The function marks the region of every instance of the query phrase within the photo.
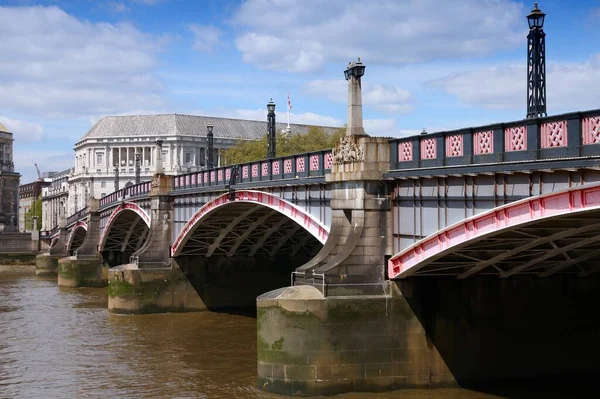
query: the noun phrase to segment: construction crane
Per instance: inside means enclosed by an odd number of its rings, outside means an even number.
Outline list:
[[[38,176],[39,180],[42,180],[42,176],[41,174],[38,166],[37,163],[34,163]]]

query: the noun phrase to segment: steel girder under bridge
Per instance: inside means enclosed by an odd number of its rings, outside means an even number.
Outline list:
[[[478,274],[494,275],[503,278],[519,274],[533,274],[545,278],[556,273],[564,273],[587,276],[600,270],[598,263],[600,259],[600,184],[591,184],[520,200],[482,213],[447,227],[427,237],[393,256],[388,263],[388,274],[390,278],[403,278],[411,276],[450,275],[461,279]]]

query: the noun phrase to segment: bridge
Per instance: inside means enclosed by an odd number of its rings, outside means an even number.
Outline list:
[[[600,109],[393,139],[369,137],[363,131],[359,77],[350,74],[348,131],[336,148],[174,176],[157,171],[152,180],[113,192],[73,215],[42,236],[53,242],[49,252],[39,255],[39,269],[57,268],[61,286],[109,286],[109,311],[116,313],[143,313],[257,306],[259,387],[275,392],[311,394],[477,384],[493,377],[512,379],[598,372],[600,349],[596,337],[600,323],[594,305],[599,300],[600,220]]]

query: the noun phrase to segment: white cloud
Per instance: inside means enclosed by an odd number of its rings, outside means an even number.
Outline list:
[[[106,3],[106,7],[111,11],[117,13],[126,13],[130,11],[130,8],[125,4],[121,2],[113,1]]]
[[[362,85],[363,105],[372,107],[380,111],[392,114],[406,114],[412,112],[414,108],[411,95],[408,91],[398,87],[390,85],[373,84],[363,81]],[[347,83],[343,80],[316,80],[308,82],[304,87],[304,90],[311,95],[324,97],[333,101],[343,103],[347,102]]]
[[[93,23],[75,18],[56,7],[30,7],[14,8],[0,7],[0,53],[2,57],[0,64],[0,107],[51,117],[117,112],[134,104],[143,108],[155,108],[162,105],[161,94],[164,87],[153,74],[157,63],[155,57],[164,44],[164,39],[147,35],[129,24]]]
[[[0,115],[0,122],[7,128],[9,132],[13,133],[13,137],[17,140],[27,142],[40,141],[44,139],[44,130],[42,126],[38,124],[20,120],[9,118],[5,116]]]
[[[462,103],[492,109],[526,109],[526,87],[527,78],[525,65],[506,65],[452,75],[429,82],[428,86],[440,89],[456,96]],[[594,55],[588,60],[579,64],[575,63],[549,62],[547,68],[547,107],[552,113],[597,108],[600,101],[600,53]]]
[[[188,25],[188,30],[191,31],[194,37],[194,41],[193,48],[198,51],[203,52],[211,52],[214,48],[219,42],[222,35],[222,32],[214,26],[210,25],[203,26],[195,24]]]
[[[368,63],[401,65],[440,59],[461,58],[484,55],[521,44],[525,33],[524,10],[522,5],[510,0],[456,0],[452,1],[424,0],[391,1],[383,0],[329,0],[325,3],[321,0],[249,0],[242,3],[232,20],[239,30],[236,44],[245,62],[267,69],[301,72],[317,70],[327,61],[346,62],[359,56]]]

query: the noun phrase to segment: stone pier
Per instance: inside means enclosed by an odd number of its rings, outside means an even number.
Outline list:
[[[108,266],[104,264],[101,256],[96,249],[100,234],[100,215],[98,211],[98,200],[92,199],[90,205],[90,209],[87,222],[87,232],[84,240],[81,246],[74,251],[74,255],[62,257],[57,261],[58,285],[66,287],[103,287],[107,285],[107,274]],[[65,246],[69,243],[65,240]]]
[[[132,256],[138,263],[122,265],[112,268],[108,272],[108,308],[111,313],[134,314],[191,311],[206,310],[204,304],[177,264],[170,259],[169,254],[165,249],[170,247],[171,239],[171,217],[172,199],[167,195],[171,188],[171,178],[163,173],[156,173],[153,178],[150,195],[151,199],[151,224],[148,238],[143,246]],[[158,163],[162,163],[159,158]]]
[[[46,277],[57,276],[58,262],[60,258],[68,255],[65,249],[68,237],[68,231],[65,225],[65,221],[63,220],[60,229],[59,227],[58,237],[55,242],[47,252],[43,252],[37,255],[36,256],[36,275]]]

